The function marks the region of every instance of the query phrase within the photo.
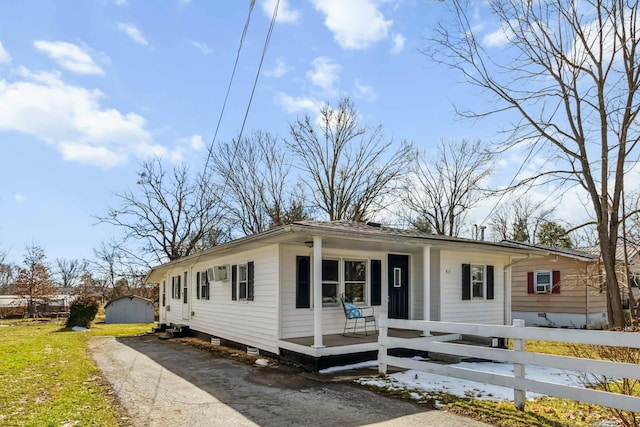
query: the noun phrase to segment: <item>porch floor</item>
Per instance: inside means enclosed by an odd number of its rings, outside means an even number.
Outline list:
[[[374,343],[378,342],[378,336],[375,332],[365,335],[363,331],[356,333],[347,333],[346,335],[338,334],[333,334],[323,335],[323,345],[326,347],[334,347],[347,346],[359,344]],[[388,328],[388,336],[402,338],[417,338],[421,336],[421,331],[414,330],[396,329]],[[309,347],[313,346],[314,340],[314,336],[307,336],[305,337],[291,338],[281,340],[291,343]]]

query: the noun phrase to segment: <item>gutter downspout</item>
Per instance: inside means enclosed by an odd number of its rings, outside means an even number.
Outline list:
[[[589,264],[585,263],[585,300],[586,304],[585,323],[585,328],[588,329],[589,327],[589,315],[590,311],[589,302],[589,284],[588,265]]]

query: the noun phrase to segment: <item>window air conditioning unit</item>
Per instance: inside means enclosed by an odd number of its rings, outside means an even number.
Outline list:
[[[220,265],[212,267],[207,270],[207,274],[210,281],[217,281],[215,282],[224,281],[229,281],[230,277],[229,276],[229,272],[230,266],[227,264],[223,265]]]

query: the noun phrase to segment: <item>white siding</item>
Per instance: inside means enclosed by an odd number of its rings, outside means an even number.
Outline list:
[[[274,244],[259,249],[246,251],[236,254],[201,260],[189,268],[189,309],[191,313],[189,320],[182,320],[182,300],[171,299],[170,276],[183,274],[185,268],[172,270],[167,281],[168,291],[168,302],[172,309],[167,313],[168,322],[187,324],[193,329],[218,337],[230,340],[275,353],[279,351],[276,343],[278,338],[278,284],[279,280],[278,261],[279,246]],[[244,264],[250,261],[254,262],[254,301],[232,301],[231,296],[231,281],[210,282],[210,300],[196,299],[196,272],[205,270],[216,265],[228,264],[233,265]],[[228,272],[231,280],[231,271]]]
[[[282,245],[280,249],[280,266],[282,282],[281,295],[281,311],[282,315],[281,328],[281,338],[286,339],[313,335],[313,308],[296,308],[296,256],[312,256],[312,250],[305,247],[290,245]],[[387,269],[387,253],[371,251],[352,251],[323,248],[323,258],[382,260],[382,298],[383,306],[375,306],[376,317],[386,311],[387,291],[386,287],[387,279],[386,267]],[[342,308],[339,304],[335,306],[323,306],[323,334],[334,334],[343,332],[345,318]],[[370,282],[368,282],[367,290],[369,294],[366,300],[370,302]],[[366,280],[370,280],[370,269]]]
[[[504,267],[508,262],[508,257],[497,254],[490,254],[442,250],[440,256],[441,274],[440,278],[441,284],[441,307],[440,320],[447,322],[462,322],[492,324],[504,324]],[[484,299],[462,300],[462,264],[494,265],[494,300],[486,300],[486,290]]]

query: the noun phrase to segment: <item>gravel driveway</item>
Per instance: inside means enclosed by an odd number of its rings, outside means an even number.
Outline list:
[[[315,381],[296,368],[285,365],[274,367],[258,367],[223,358],[217,358],[203,350],[175,342],[158,340],[154,335],[140,337],[117,338],[107,337],[95,337],[90,340],[90,350],[98,366],[111,385],[128,414],[130,426],[330,426],[358,426],[369,425],[392,426],[487,426],[482,423],[442,411],[425,410],[412,403],[380,395],[347,383]]]

